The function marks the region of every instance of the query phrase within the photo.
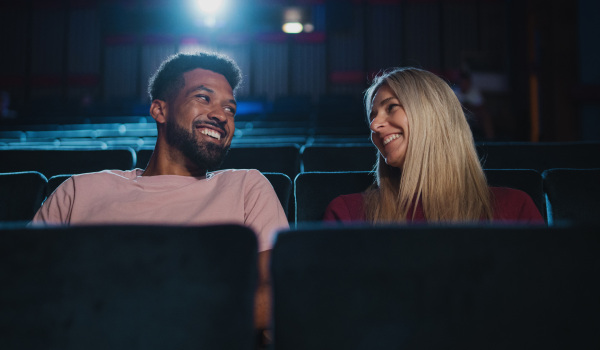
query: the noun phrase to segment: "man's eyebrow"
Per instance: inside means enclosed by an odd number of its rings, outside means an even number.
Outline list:
[[[214,95],[215,91],[203,85],[201,85],[199,86],[193,87],[188,90],[186,95],[189,95],[197,91],[205,91]],[[237,106],[237,103],[235,99],[230,99],[229,102]]]
[[[206,91],[206,92],[214,94],[215,92],[215,91],[203,85],[201,85],[199,86],[193,87],[188,90],[186,95],[189,95],[199,90],[200,91]]]

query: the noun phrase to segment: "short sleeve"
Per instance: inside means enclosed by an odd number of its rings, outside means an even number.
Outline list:
[[[259,252],[272,249],[273,241],[276,231],[289,228],[289,224],[277,195],[270,182],[258,170],[248,170],[247,178],[244,188],[244,210],[245,224],[251,228],[256,232],[258,240]]]
[[[34,217],[32,221],[33,224],[39,223],[52,224],[69,224],[75,195],[75,186],[73,176],[63,182],[45,201]]]

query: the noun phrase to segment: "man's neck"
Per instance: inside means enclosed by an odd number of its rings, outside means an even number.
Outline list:
[[[206,176],[207,170],[199,168],[194,164],[178,150],[173,150],[167,147],[163,147],[157,143],[147,166],[145,170],[143,171],[142,176],[173,175],[199,177]]]

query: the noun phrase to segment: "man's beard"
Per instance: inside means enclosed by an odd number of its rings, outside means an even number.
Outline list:
[[[210,142],[197,139],[193,133],[179,126],[176,122],[172,121],[166,123],[166,140],[169,144],[182,152],[184,156],[194,163],[198,167],[205,170],[215,170],[221,165],[229,149],[229,146],[223,146]]]

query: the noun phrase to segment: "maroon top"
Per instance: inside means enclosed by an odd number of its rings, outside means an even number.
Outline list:
[[[545,224],[545,221],[531,198],[525,192],[515,189],[500,187],[490,187],[492,194],[494,209],[494,221],[499,222],[513,222],[524,223]],[[325,212],[324,221],[353,222],[366,221],[365,214],[363,207],[364,198],[362,193],[353,193],[355,194],[342,195],[335,198],[328,206]],[[408,221],[417,222],[425,222],[422,204],[418,204],[414,219],[407,218]]]

